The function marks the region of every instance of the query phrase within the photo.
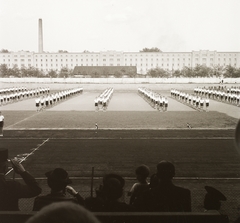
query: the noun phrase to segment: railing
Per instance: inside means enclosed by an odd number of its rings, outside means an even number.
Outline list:
[[[229,222],[227,215],[222,215],[216,212],[212,213],[213,212],[198,213],[200,212],[184,212],[186,213],[178,212],[138,212],[95,212],[94,215],[103,223],[112,223],[116,222],[135,223],[225,223]],[[32,216],[37,212],[21,212],[0,212],[0,223],[24,223]]]

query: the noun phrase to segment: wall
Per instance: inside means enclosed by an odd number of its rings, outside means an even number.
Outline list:
[[[175,84],[194,83],[205,84],[203,83],[210,84],[219,84],[221,80],[222,79],[216,78],[0,78],[0,84],[3,83],[64,83],[62,84],[68,83],[72,83],[89,84],[87,83],[96,84],[143,84],[147,83],[152,84],[162,84],[167,83],[165,84],[171,83]],[[225,84],[240,84],[240,78],[225,78],[224,81]]]

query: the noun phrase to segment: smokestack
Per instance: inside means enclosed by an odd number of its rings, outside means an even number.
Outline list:
[[[39,38],[38,42],[39,40],[38,45],[38,51],[39,53],[43,53],[43,39],[42,24],[42,19],[39,19]]]

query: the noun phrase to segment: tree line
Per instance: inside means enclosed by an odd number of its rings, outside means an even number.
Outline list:
[[[193,68],[187,67],[186,66],[182,69],[172,70],[171,71],[160,68],[156,68],[152,69],[147,72],[147,76],[152,77],[159,77],[163,78],[172,77],[209,77],[230,78],[239,78],[240,76],[240,68],[237,68],[230,65],[225,66],[219,66],[209,67],[202,65],[198,65]]]
[[[68,67],[64,67],[58,72],[54,70],[51,70],[47,72],[44,72],[34,67],[22,67],[19,69],[17,65],[13,66],[13,68],[8,68],[6,64],[1,64],[0,67],[0,77],[4,78],[9,77],[33,77],[44,78],[49,77],[53,78],[60,77],[69,77],[73,76],[72,71],[73,70],[66,68]]]
[[[230,65],[224,67],[222,66],[209,67],[202,65],[198,65],[194,68],[186,67],[182,68],[184,69],[170,70],[166,70],[162,68],[154,68],[149,70],[146,75],[139,74],[132,72],[117,72],[110,74],[102,75],[101,73],[95,72],[89,75],[80,75],[83,77],[95,77],[93,78],[109,77],[109,76],[118,78],[127,77],[135,78],[146,77],[158,78],[183,77],[206,77],[229,78],[240,78],[240,68],[237,68]],[[66,67],[64,67],[59,71],[54,70],[50,70],[46,72],[44,72],[34,67],[22,67],[19,69],[16,65],[12,68],[8,68],[7,64],[0,64],[0,77],[4,78],[5,77],[24,77],[53,78],[60,78],[75,77],[73,70]]]

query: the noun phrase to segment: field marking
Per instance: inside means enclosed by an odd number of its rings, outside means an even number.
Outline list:
[[[190,128],[192,129],[186,128],[99,128],[98,131],[105,130],[182,130],[180,131],[185,130],[193,131],[196,130],[235,130],[234,126],[233,128]],[[6,127],[6,129],[11,130],[29,130],[33,131],[40,130],[75,130],[90,130],[94,131],[97,129],[93,128],[13,128],[7,129],[10,127],[16,124],[18,123],[16,123],[10,126]],[[23,121],[26,119],[22,120]]]
[[[37,145],[37,148],[33,149],[31,153],[30,153],[19,162],[20,163],[22,163],[24,161],[30,156],[43,145],[49,140],[49,138],[45,140],[42,142],[43,143]],[[12,173],[13,168],[12,168],[4,175],[8,175],[11,171]]]
[[[3,129],[9,129],[10,128],[11,130],[11,127],[26,120],[39,114],[41,113],[39,112],[37,113],[36,113],[28,117],[13,124],[8,126],[5,128]]]

